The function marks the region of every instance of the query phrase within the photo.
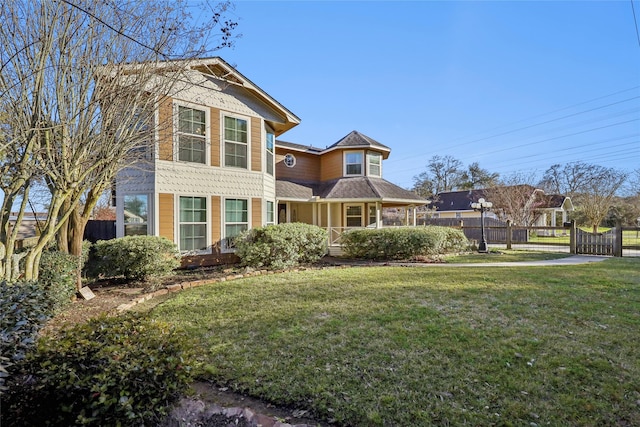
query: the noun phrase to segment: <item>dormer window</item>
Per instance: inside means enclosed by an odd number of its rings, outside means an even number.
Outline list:
[[[344,157],[344,162],[345,166],[344,173],[345,176],[359,176],[363,175],[363,153],[360,151],[351,151],[349,152],[345,152]]]
[[[380,153],[372,152],[367,152],[367,160],[368,176],[381,177],[382,175],[381,168],[382,170],[382,157]]]

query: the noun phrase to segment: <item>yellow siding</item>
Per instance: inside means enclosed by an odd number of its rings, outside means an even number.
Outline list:
[[[175,222],[174,217],[174,196],[171,194],[160,193],[159,196],[159,235],[168,239],[174,242],[174,226]]]
[[[211,166],[218,167],[220,166],[221,140],[221,135],[220,110],[212,107],[210,110],[210,142],[211,140],[210,148],[210,162]]]
[[[252,117],[250,125],[251,127],[251,139],[250,143],[251,157],[251,171],[261,171],[262,169],[262,123],[260,118]]]
[[[320,157],[312,154],[290,151],[285,148],[277,148],[275,161],[276,163],[276,177],[279,179],[291,179],[301,181],[320,181]],[[284,164],[283,160],[286,154],[290,153],[294,155],[296,159],[296,163],[294,167],[288,167]]]
[[[211,196],[211,236],[212,240],[213,250],[215,252],[220,250],[221,230],[221,196]]]
[[[251,228],[256,227],[260,227],[263,225],[262,220],[262,198],[252,198],[251,213],[251,225],[250,223]]]
[[[159,107],[159,151],[158,155],[160,160],[173,161],[173,106],[171,98],[167,97],[161,103]]]
[[[343,150],[336,150],[328,153],[322,156],[321,161],[321,180],[325,181],[339,178],[343,176]]]

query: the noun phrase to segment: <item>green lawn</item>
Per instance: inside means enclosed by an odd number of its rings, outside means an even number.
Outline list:
[[[296,272],[253,277],[184,291],[153,309],[152,315],[175,323],[185,328],[201,356],[202,375],[234,390],[283,405],[310,410],[315,418],[350,426],[503,425],[527,426],[534,425],[640,425],[640,259],[624,258],[587,265],[555,267],[445,268],[369,267]]]
[[[500,249],[491,249],[489,253],[468,253],[460,255],[450,255],[443,258],[444,263],[482,263],[505,262],[538,261],[565,258],[572,255],[568,253],[559,253],[535,251],[512,250]]]

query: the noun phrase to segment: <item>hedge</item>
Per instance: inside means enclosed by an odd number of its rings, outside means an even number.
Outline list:
[[[292,267],[297,265],[316,262],[327,253],[327,231],[317,226],[301,223],[283,223],[285,224],[271,225],[251,229],[242,233],[235,239],[236,249],[236,254],[241,260],[243,264],[255,268],[262,267],[276,269],[282,269]]]
[[[447,227],[431,226],[424,227],[398,228],[364,229],[354,229],[343,233],[340,241],[345,255],[352,258],[369,259],[408,259],[418,256],[427,256],[465,250],[469,243],[461,231]]]

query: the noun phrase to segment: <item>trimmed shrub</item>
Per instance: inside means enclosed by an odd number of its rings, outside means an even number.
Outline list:
[[[127,279],[142,280],[152,277],[160,277],[168,275],[180,265],[180,255],[175,244],[163,237],[151,236],[127,236],[121,238],[95,242],[92,262],[97,272],[108,277],[114,277],[123,276]]]
[[[316,262],[327,253],[327,231],[317,226],[301,223],[285,223],[250,229],[244,232],[236,238],[236,255],[241,258],[243,264],[254,268],[263,267],[275,269],[289,268],[301,264]]]
[[[41,285],[35,282],[21,282],[10,284],[4,281],[0,281],[0,356],[0,395],[6,390],[4,382],[9,376],[8,368],[15,363],[24,359],[29,351],[34,347],[37,334],[40,329],[51,316],[53,312],[52,303]]]
[[[76,293],[76,276],[78,265],[78,257],[70,254],[66,254],[58,251],[44,251],[41,256],[39,267],[38,282],[47,296],[51,303],[51,307],[54,313],[59,311],[69,305]]]
[[[64,331],[57,338],[44,338],[38,341],[37,349],[22,365],[25,380],[12,385],[2,412],[1,425],[65,425],[126,426],[157,425],[177,397],[186,390],[191,380],[190,356],[186,335],[166,323],[152,320],[139,314],[129,314],[124,316],[98,318]]]
[[[341,237],[341,244],[346,256],[354,258],[367,259],[408,259],[414,257],[435,255],[464,250],[468,244],[467,239],[461,231],[447,227],[428,226],[426,227],[367,229],[356,229],[345,232]]]

